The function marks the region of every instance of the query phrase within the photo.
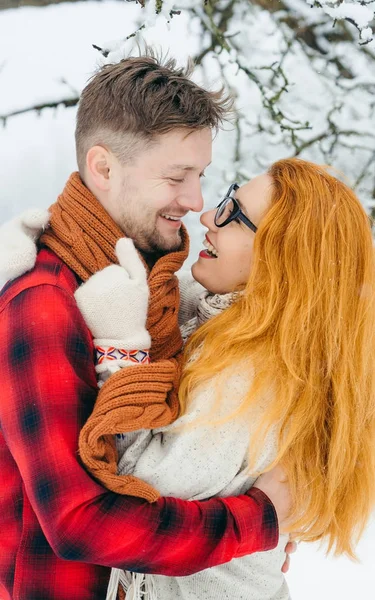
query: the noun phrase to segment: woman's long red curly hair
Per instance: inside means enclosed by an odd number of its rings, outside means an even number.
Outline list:
[[[186,362],[180,389],[180,398],[183,410],[193,389],[223,372],[227,367],[250,357],[255,373],[253,384],[241,407],[240,412],[255,404],[263,390],[272,389],[274,393],[251,448],[251,454],[260,452],[266,431],[276,427],[278,432],[278,453],[273,465],[280,462],[285,467],[290,483],[294,505],[289,531],[298,532],[297,538],[307,541],[327,539],[329,551],[355,557],[354,548],[375,505],[375,267],[373,243],[368,217],[352,190],[327,172],[326,168],[298,159],[276,161],[269,170],[273,183],[271,206],[261,223],[255,238],[252,270],[243,294],[232,306],[197,330],[186,347],[186,359],[198,351],[199,359]]]

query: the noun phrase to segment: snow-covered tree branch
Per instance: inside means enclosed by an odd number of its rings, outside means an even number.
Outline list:
[[[91,40],[102,61],[115,61],[128,52],[132,43],[144,39],[147,43],[149,33],[157,21],[164,20],[172,31],[177,19],[182,19],[186,25],[186,36],[198,67],[197,76],[207,84],[224,82],[236,98],[233,126],[225,133],[225,149],[228,165],[221,174],[222,179],[233,177],[241,180],[265,168],[277,158],[293,155],[332,164],[347,176],[368,208],[375,206],[375,173],[374,168],[375,146],[375,43],[373,36],[375,0],[181,0],[118,0],[137,8],[137,21],[126,27],[122,40],[104,45]],[[69,80],[64,82],[66,92],[37,103],[0,113],[5,124],[8,118],[29,111],[43,111],[44,107],[73,106],[78,102],[80,92],[68,87]],[[0,0],[0,9],[13,2]]]

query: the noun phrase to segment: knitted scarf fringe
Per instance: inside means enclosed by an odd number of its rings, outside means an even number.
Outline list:
[[[107,593],[106,600],[158,600],[156,590],[151,577],[146,588],[145,584],[145,576],[140,573],[135,573],[125,572],[119,569],[112,569]]]

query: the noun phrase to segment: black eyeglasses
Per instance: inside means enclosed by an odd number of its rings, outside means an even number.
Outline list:
[[[240,220],[255,233],[257,232],[257,228],[252,221],[250,221],[242,211],[236,199],[231,195],[240,187],[236,182],[230,186],[226,195],[217,207],[217,211],[214,220],[216,227],[223,227],[231,222],[235,220]]]

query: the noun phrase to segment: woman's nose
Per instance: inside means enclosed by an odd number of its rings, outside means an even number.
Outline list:
[[[201,214],[200,219],[201,224],[208,228],[212,230],[216,228],[214,220],[216,212],[216,209],[212,209]]]

